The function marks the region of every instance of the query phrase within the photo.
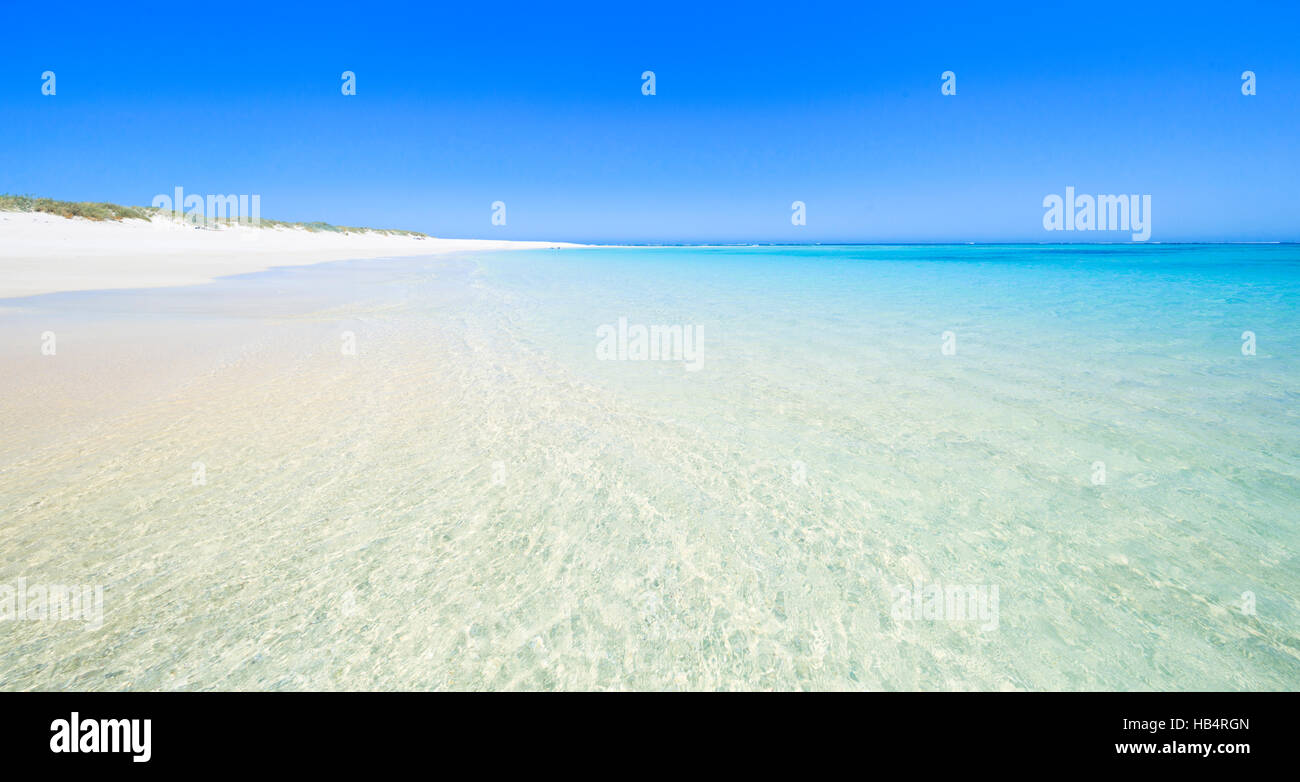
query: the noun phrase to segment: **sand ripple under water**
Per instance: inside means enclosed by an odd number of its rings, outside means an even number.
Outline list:
[[[1300,247],[1088,247],[585,249],[352,262],[278,270],[188,288],[53,295],[0,303],[0,583],[103,585],[104,622],[0,621],[0,689],[1300,689],[1300,328]],[[677,361],[597,361],[597,329],[619,321],[699,327],[699,370]],[[899,595],[937,585],[996,591],[996,621],[899,615]],[[54,357],[40,354],[45,331],[58,338]],[[1245,330],[1256,334],[1256,355],[1241,352]]]

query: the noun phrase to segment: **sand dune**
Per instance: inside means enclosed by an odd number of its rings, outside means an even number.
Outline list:
[[[0,212],[0,299],[64,291],[158,287],[199,284],[223,276],[253,272],[269,268],[351,259],[425,255],[462,251],[576,246],[566,243],[489,240],[463,240],[363,232],[348,233],[314,232],[299,228],[230,226],[206,230],[172,219],[97,221],[40,213]]]

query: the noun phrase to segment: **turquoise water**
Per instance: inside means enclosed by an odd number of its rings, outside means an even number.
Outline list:
[[[4,444],[0,446],[0,580],[105,585],[103,628],[48,622],[0,622],[0,687],[108,689],[1300,689],[1300,328],[1300,246],[1145,246],[624,248],[488,253],[280,269],[183,289],[54,295],[0,303]],[[695,339],[663,360],[637,360],[635,346],[601,347],[620,326],[673,326]],[[932,594],[953,587],[974,596],[965,616]],[[40,356],[38,334],[58,333],[58,356]]]

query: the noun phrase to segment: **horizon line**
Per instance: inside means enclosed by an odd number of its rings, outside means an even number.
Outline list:
[[[702,247],[815,247],[860,246],[1065,246],[1076,247],[1099,246],[1139,246],[1233,245],[1300,245],[1300,240],[1189,241],[1067,242],[992,241],[895,241],[761,242],[619,242],[545,239],[541,240],[508,239],[503,241],[529,241],[577,244],[587,248]],[[431,238],[454,239],[458,237],[435,236]],[[486,240],[486,237],[472,237],[476,240]]]

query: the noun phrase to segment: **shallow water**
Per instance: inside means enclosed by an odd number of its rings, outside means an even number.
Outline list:
[[[76,621],[0,621],[0,689],[1300,689],[1300,328],[1300,246],[1157,246],[1071,247],[951,246],[589,249],[338,263],[275,270],[188,288],[53,295],[0,302],[0,584],[87,584],[104,586],[103,627]],[[598,329],[642,325],[679,326],[698,337],[698,353],[685,360],[600,360]],[[954,615],[951,606],[899,613],[935,587],[973,590],[981,615]],[[56,335],[55,356],[40,353],[45,331]],[[1255,334],[1255,355],[1243,354],[1245,331]]]

